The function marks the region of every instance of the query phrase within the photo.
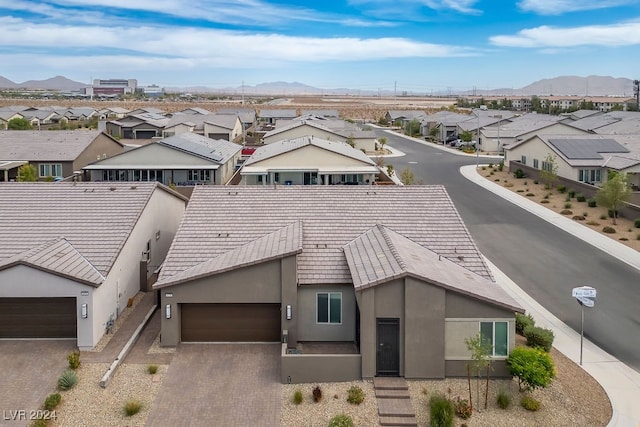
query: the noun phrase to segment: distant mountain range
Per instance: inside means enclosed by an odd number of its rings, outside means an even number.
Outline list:
[[[616,78],[608,76],[562,76],[540,80],[518,89],[508,88],[454,92],[430,93],[429,95],[441,96],[450,95],[515,96],[519,95],[528,96],[535,95],[544,96],[548,95],[607,96],[633,96],[633,80],[625,78]],[[393,91],[363,91],[346,88],[328,89],[322,89],[297,82],[270,82],[252,86],[248,85],[224,88],[214,88],[202,86],[192,87],[165,87],[166,92],[191,93],[214,93],[232,95],[271,95],[275,96],[290,95],[356,95],[369,96],[380,95],[385,96],[420,95],[424,97],[425,93],[413,92],[394,93]],[[58,76],[44,80],[33,80],[17,83],[0,76],[0,89],[36,89],[45,90],[76,91],[89,86],[62,76]]]

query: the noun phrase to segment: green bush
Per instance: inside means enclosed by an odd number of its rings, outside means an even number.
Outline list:
[[[515,325],[516,333],[523,335],[524,329],[528,326],[535,326],[535,321],[531,315],[532,314],[525,314],[515,313]]]
[[[315,386],[312,391],[313,400],[317,403],[318,402],[322,399],[322,392],[320,387],[319,386]]]
[[[600,217],[601,220],[606,220],[607,218],[608,217],[604,214],[601,214]]]
[[[124,411],[125,415],[129,417],[134,415],[138,413],[142,408],[142,402],[139,402],[141,401],[135,399],[131,399],[126,402],[124,406]]]
[[[610,226],[605,226],[602,231],[605,233],[609,234],[613,234],[616,233],[616,229]]]
[[[586,201],[586,197],[581,193],[577,193],[579,194],[576,194],[576,200],[579,202],[584,202]]]
[[[497,165],[498,171],[502,171],[504,167],[504,161],[501,160],[498,165],[498,167]]]
[[[636,228],[640,228],[640,218],[636,218],[634,221],[634,227]]]
[[[565,215],[572,215],[573,213],[574,212],[568,209],[563,209],[560,213],[560,214]]]
[[[564,209],[569,209],[573,206],[572,205],[570,202],[566,202],[568,203],[565,203],[564,207],[566,208]]]
[[[544,328],[535,326],[528,326],[523,330],[523,334],[527,341],[527,346],[539,348],[547,352],[550,352],[554,340],[554,336],[553,332],[549,329]]]
[[[33,427],[44,427],[48,426],[48,422],[49,420],[45,418],[38,418],[34,420],[33,421],[31,425]]]
[[[506,409],[510,406],[511,400],[511,399],[508,393],[503,390],[500,390],[497,395],[496,404],[502,409]]]
[[[365,398],[364,392],[361,387],[354,385],[348,389],[347,394],[348,395],[347,400],[349,403],[358,405],[362,403],[364,400],[364,396]]]
[[[548,199],[544,199],[539,202],[542,204],[548,204],[550,201]]]
[[[537,184],[535,185],[539,184],[539,181],[537,180],[532,181],[535,183],[533,184]]]
[[[567,189],[566,186],[562,185],[561,185],[557,187],[558,192],[563,193],[565,193]]]
[[[300,389],[296,389],[294,392],[293,397],[293,403],[297,405],[301,404],[303,401],[303,394],[301,390]]]
[[[530,192],[525,195],[528,197],[534,197],[535,195],[534,193],[530,193]]]
[[[75,351],[71,353],[67,356],[67,357],[69,368],[73,369],[73,370],[77,369],[80,365],[81,361],[80,360],[80,353],[79,351]]]
[[[514,177],[517,179],[521,179],[525,177],[526,175],[524,171],[522,169],[518,168],[514,173]]]
[[[573,198],[574,197],[576,196],[576,190],[572,189],[569,189],[568,192],[569,197]]]
[[[48,411],[51,411],[57,407],[61,400],[61,395],[58,393],[53,393],[48,396],[45,400],[44,405],[44,409]]]
[[[147,366],[147,372],[152,375],[156,374],[158,369],[158,366],[152,364]]]
[[[453,426],[454,410],[454,405],[448,398],[441,394],[435,394],[431,396],[429,403],[430,409],[430,427],[449,427]]]
[[[457,397],[453,403],[454,407],[454,411],[457,416],[462,419],[467,419],[471,417],[472,413],[472,408],[468,400]]]
[[[567,195],[565,198],[565,201],[568,202],[572,199]]]
[[[537,411],[540,407],[540,402],[532,397],[528,395],[526,395],[521,398],[521,402],[520,402],[522,407],[530,411]]]
[[[519,387],[520,391],[529,391],[534,389],[547,387],[555,377],[555,369],[553,361],[550,355],[542,350],[537,348],[520,347],[513,348],[506,361],[510,374],[518,379]]]
[[[58,378],[57,385],[58,389],[62,391],[71,389],[75,386],[78,380],[76,373],[72,370],[68,369],[69,370],[64,371],[62,375]]]
[[[593,207],[592,208],[597,206],[597,203],[595,198],[589,198],[587,201],[589,207]]]
[[[329,427],[352,427],[354,426],[352,418],[350,416],[343,414],[339,414],[330,419],[328,426]]]

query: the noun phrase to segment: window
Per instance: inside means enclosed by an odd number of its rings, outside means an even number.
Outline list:
[[[190,181],[210,181],[210,170],[189,170],[188,179]]]
[[[601,182],[601,173],[600,169],[580,169],[578,175],[578,181],[590,183],[591,182]]]
[[[46,177],[62,177],[62,164],[39,164],[39,177],[43,178]]]
[[[276,172],[274,174],[274,182],[277,183],[279,182],[279,174],[280,173]]]
[[[542,170],[549,172],[554,172],[552,171],[553,167],[553,164],[550,162],[543,161],[542,164]]]
[[[330,292],[326,293],[317,293],[317,323],[332,324],[341,324],[341,306],[342,294],[339,292]]]
[[[527,164],[527,160],[526,156],[522,155],[521,158],[521,162],[524,166],[525,165]]]
[[[508,322],[480,322],[480,332],[482,339],[492,345],[492,356],[508,356]]]
[[[537,169],[539,168],[539,163],[538,159],[534,159],[533,162],[533,167]]]

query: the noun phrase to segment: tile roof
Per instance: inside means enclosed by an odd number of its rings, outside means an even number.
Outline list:
[[[74,130],[72,131],[0,131],[0,160],[56,161],[74,161],[102,132],[95,130]]]
[[[216,140],[197,134],[187,132],[165,138],[157,142],[158,144],[175,149],[207,159],[212,160],[220,164],[224,164],[235,155],[242,150],[242,146],[226,140]]]
[[[262,237],[296,221],[302,221],[303,237],[303,251],[298,256],[298,275],[300,284],[319,284],[326,283],[345,284],[352,283],[352,277],[342,249],[344,245],[377,224],[383,224],[419,244],[488,279],[491,275],[482,257],[443,186],[276,186],[244,186],[232,187],[198,186],[194,190],[182,223],[172,245],[161,272],[160,280],[165,280],[174,275]]]
[[[156,183],[77,182],[71,183],[0,183],[0,262],[19,259],[25,262],[40,263],[53,271],[79,273],[78,280],[91,281],[98,277],[79,261],[83,259],[104,277],[108,274],[146,205],[156,188],[165,188]],[[57,262],[53,262],[55,253],[63,255]],[[73,256],[71,248],[79,254]]]
[[[294,118],[298,115],[295,109],[264,109],[259,111],[258,117],[263,118]]]
[[[365,232],[344,246],[345,256],[351,272],[355,289],[360,290],[399,278],[410,276],[423,280],[452,291],[484,300],[517,311],[522,311],[521,307],[497,284],[428,249],[384,226],[378,224]]]
[[[296,221],[290,224],[264,236],[217,256],[207,261],[194,266],[157,282],[155,287],[159,288],[214,275],[235,269],[297,254],[302,253],[302,226],[301,221]],[[222,239],[226,238],[226,234],[221,233],[218,237]]]

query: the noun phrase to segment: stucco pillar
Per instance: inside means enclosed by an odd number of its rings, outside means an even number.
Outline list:
[[[297,284],[297,256],[291,256],[281,260],[281,320],[282,330],[288,330],[288,335],[287,348],[296,348],[298,341],[298,335],[297,330],[299,311],[297,305],[298,301]],[[287,319],[287,306],[291,306],[291,319]]]

